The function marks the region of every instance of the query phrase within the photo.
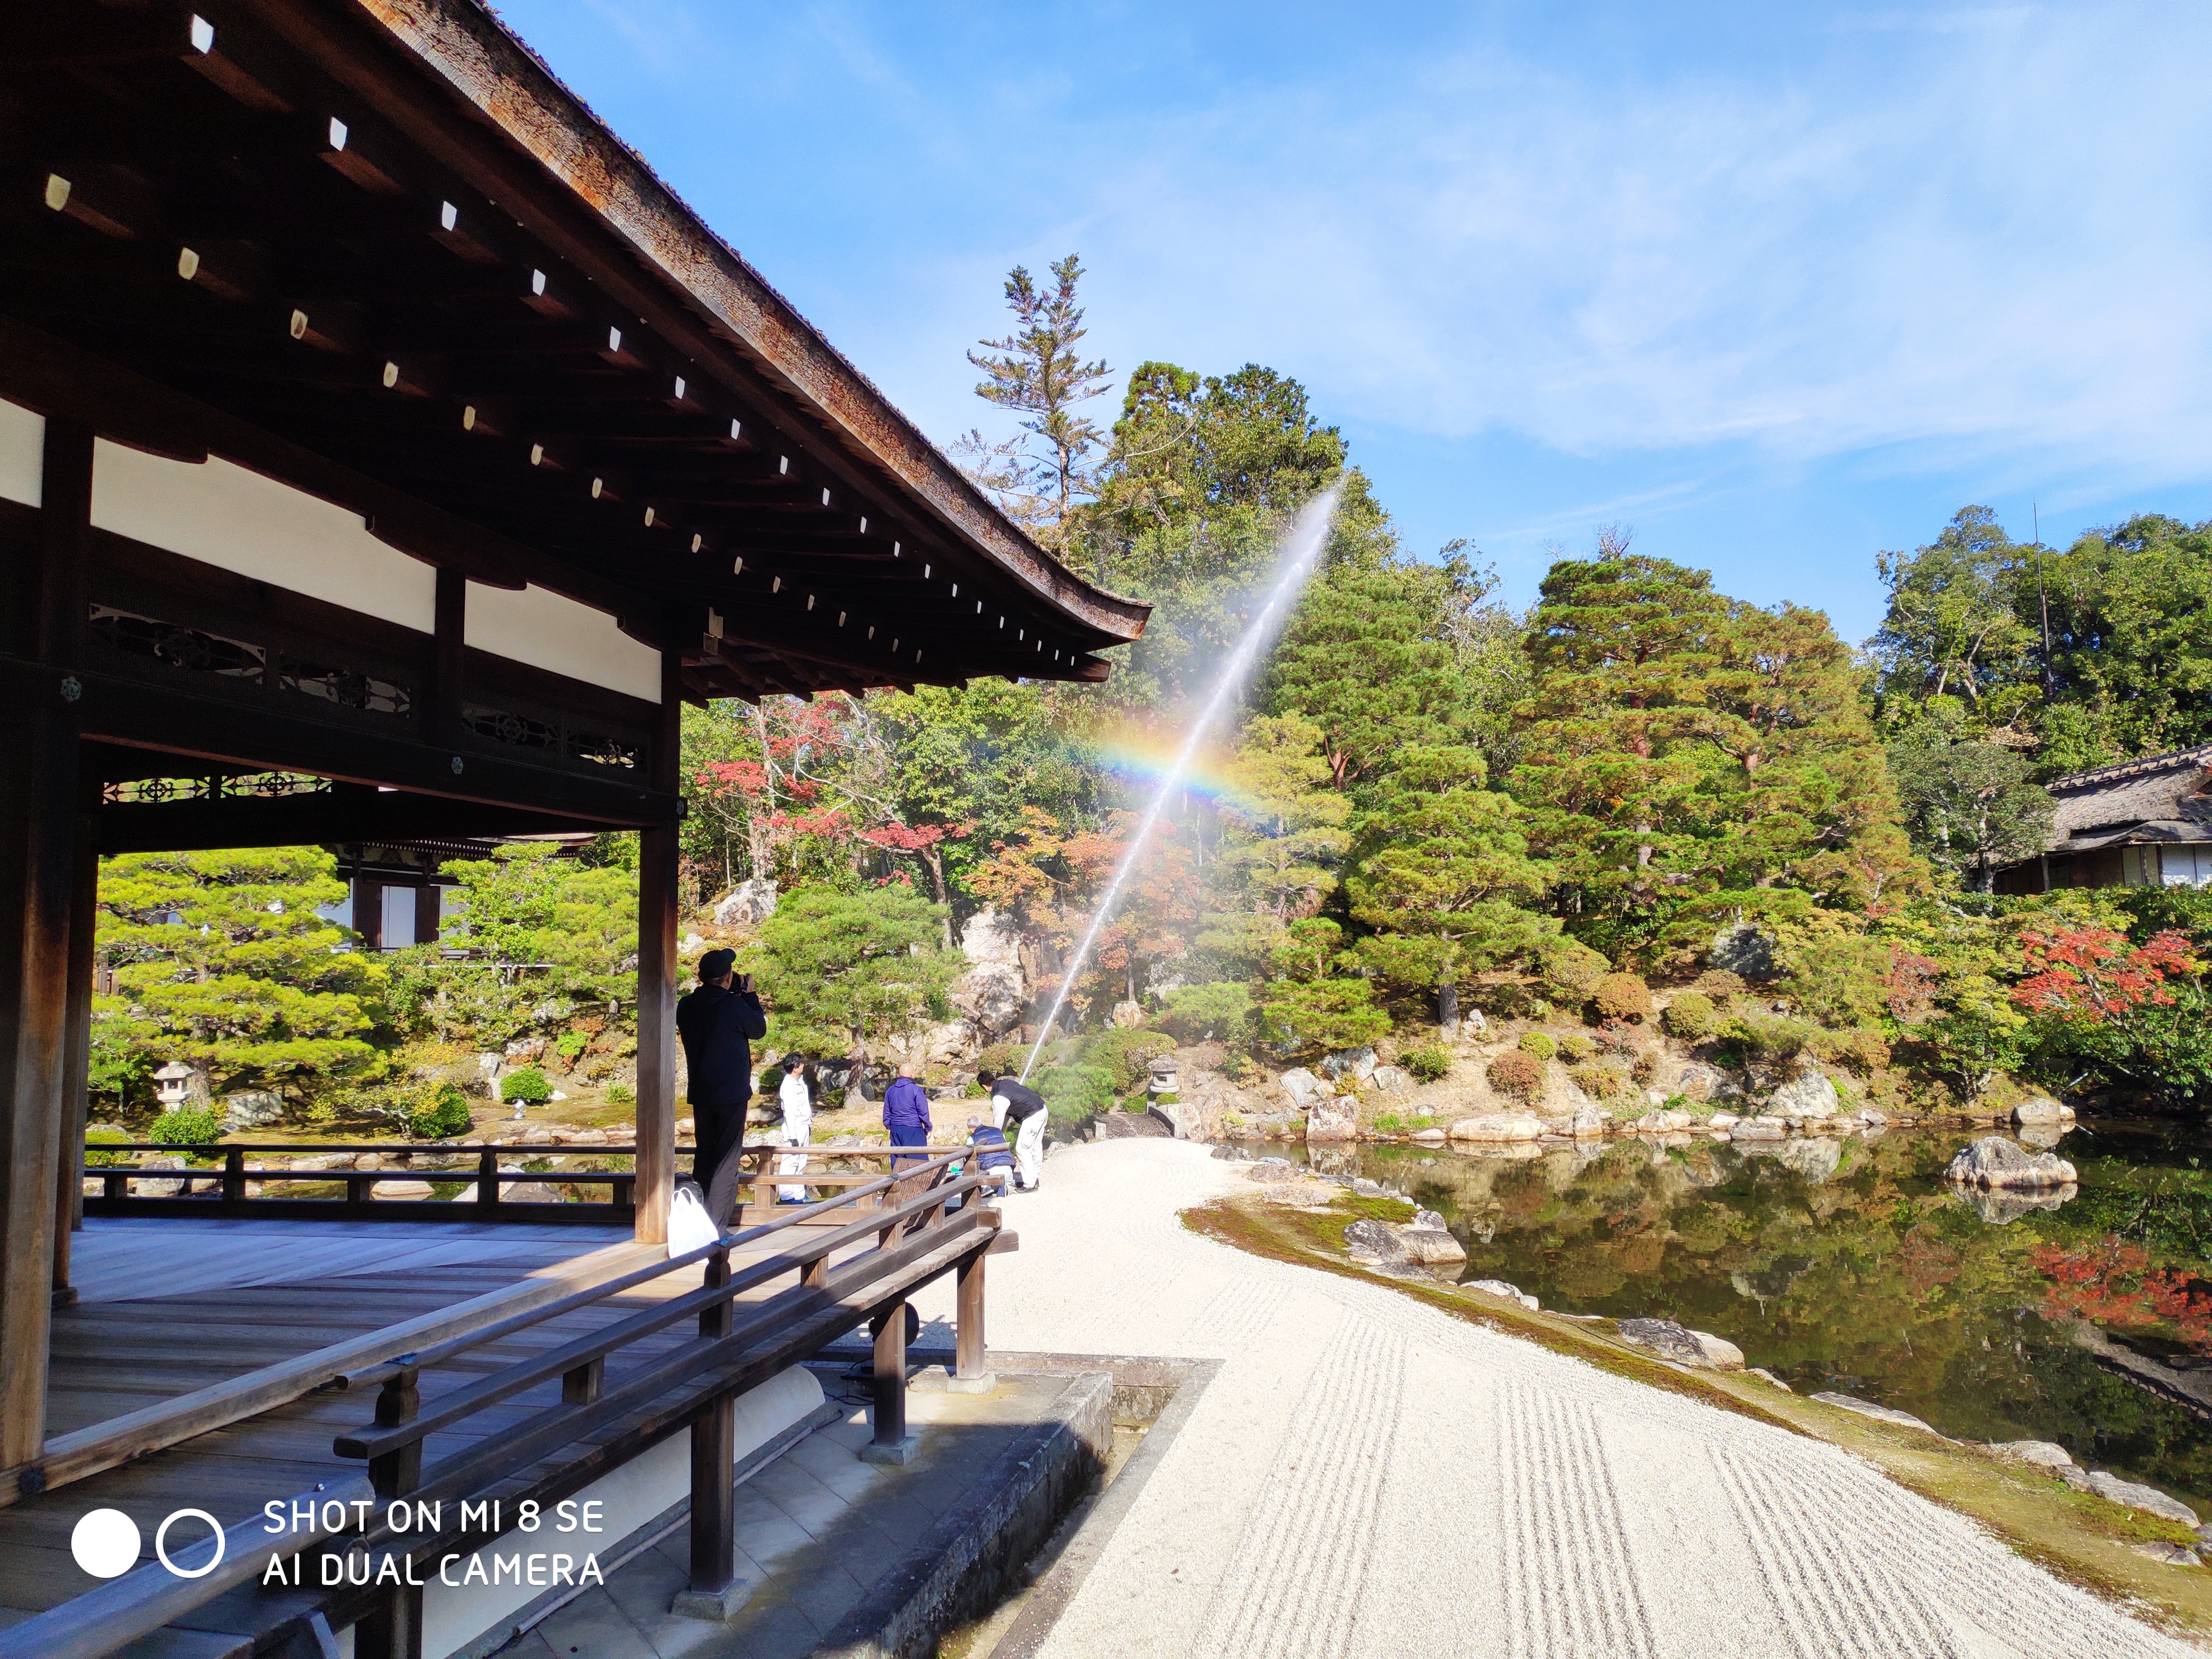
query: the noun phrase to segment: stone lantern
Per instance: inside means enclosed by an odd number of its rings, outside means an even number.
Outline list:
[[[191,1103],[195,1073],[191,1068],[180,1062],[172,1060],[152,1073],[157,1102],[165,1112],[181,1109]]]
[[[1179,1062],[1171,1055],[1162,1055],[1151,1060],[1147,1093],[1152,1103],[1171,1103],[1178,1098],[1179,1079]]]

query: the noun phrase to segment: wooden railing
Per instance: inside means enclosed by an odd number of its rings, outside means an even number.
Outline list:
[[[532,1495],[565,1496],[687,1425],[691,1431],[691,1597],[727,1603],[734,1582],[734,1411],[737,1396],[865,1323],[873,1329],[874,1446],[904,1445],[905,1305],[915,1291],[949,1272],[958,1276],[957,1370],[965,1377],[984,1371],[983,1258],[1013,1244],[980,1197],[988,1181],[978,1173],[951,1176],[958,1150],[892,1175],[861,1178],[836,1197],[793,1208],[711,1244],[496,1316],[404,1351],[350,1344],[352,1360],[325,1383],[378,1391],[374,1422],[335,1441],[337,1455],[366,1462],[366,1479],[334,1480],[285,1504],[319,1516],[340,1512],[331,1502],[374,1498],[367,1528],[312,1525],[283,1537],[277,1553],[371,1551],[416,1565],[491,1541],[464,1520],[432,1534],[397,1534],[386,1524],[391,1501],[444,1505],[447,1514],[497,1488],[509,1507]],[[0,1659],[97,1659],[265,1571],[271,1545],[259,1510],[211,1540],[175,1558],[184,1571],[218,1563],[198,1578],[145,1566],[0,1633]],[[425,1401],[418,1388],[423,1371],[517,1333],[702,1263],[701,1287]],[[389,1585],[332,1593],[326,1626],[356,1626],[356,1659],[395,1659],[420,1653],[422,1589]],[[558,1376],[561,1400],[426,1467],[423,1441]],[[612,1376],[610,1364],[641,1340],[696,1317],[692,1339]],[[583,1442],[590,1451],[519,1489],[511,1483],[550,1456]],[[731,1256],[789,1233],[771,1255],[733,1263]]]
[[[213,1146],[135,1142],[88,1144],[88,1155],[183,1154],[205,1161],[201,1169],[88,1163],[84,1178],[100,1182],[100,1192],[85,1198],[85,1214],[95,1217],[179,1216],[627,1224],[634,1219],[635,1173],[582,1168],[533,1170],[501,1167],[505,1163],[635,1158],[635,1146],[476,1144],[418,1146],[404,1143],[228,1143]],[[782,1157],[803,1153],[811,1165],[886,1152],[882,1146],[794,1148],[755,1145],[744,1148],[755,1205],[772,1206],[774,1186],[796,1184],[823,1188],[866,1182],[875,1177],[810,1168],[804,1178],[776,1175],[772,1165]],[[399,1168],[318,1170],[249,1164],[250,1156],[404,1156]],[[377,1198],[379,1185],[402,1181],[454,1184],[474,1188],[474,1197],[403,1200]],[[575,1198],[559,1202],[514,1200],[506,1189],[526,1183],[608,1191],[605,1200]],[[249,1190],[249,1182],[268,1186],[344,1186],[343,1197],[314,1198]],[[134,1191],[135,1186],[155,1182],[183,1183],[183,1191],[157,1195]],[[695,1149],[678,1146],[678,1178],[690,1176]],[[905,1155],[934,1155],[960,1150],[953,1147],[898,1148]]]

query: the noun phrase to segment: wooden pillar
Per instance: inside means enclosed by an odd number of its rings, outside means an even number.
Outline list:
[[[436,572],[433,673],[430,694],[425,700],[422,715],[423,741],[443,746],[456,742],[462,731],[462,710],[465,699],[464,676],[467,580],[459,568],[441,566]]]
[[[63,1116],[58,1152],[52,1283],[55,1305],[65,1305],[76,1298],[71,1284],[70,1233],[82,1225],[84,1141],[88,1115],[89,1029],[96,957],[98,861],[88,816],[80,815],[74,848],[63,1062]]]
[[[872,1437],[859,1454],[864,1462],[902,1466],[911,1461],[919,1440],[907,1432],[906,1416],[908,1303],[902,1299],[880,1310],[871,1323],[873,1334]]]
[[[638,909],[638,1021],[637,1109],[634,1237],[641,1243],[665,1243],[673,1183],[675,1102],[675,1025],[680,825],[672,822],[640,831]],[[661,723],[649,768],[654,787],[674,792],[680,776],[681,657],[674,651],[663,652]]]
[[[988,1376],[985,1322],[986,1255],[980,1250],[956,1268],[957,1306],[956,1381],[978,1382]]]
[[[34,648],[42,665],[33,696],[0,716],[0,752],[10,757],[9,787],[0,793],[0,1469],[31,1463],[43,1450],[69,988],[70,939],[76,844],[77,742],[73,710],[82,689],[70,673],[83,623],[82,578],[89,520],[93,434],[82,425],[49,421],[45,441]]]

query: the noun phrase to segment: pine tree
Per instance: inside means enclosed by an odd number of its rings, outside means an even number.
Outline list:
[[[1074,412],[1075,406],[1102,393],[1112,374],[1103,361],[1083,362],[1076,348],[1087,331],[1076,294],[1083,268],[1073,252],[1049,266],[1054,286],[1040,290],[1026,267],[1015,266],[1006,281],[1005,295],[1018,326],[1005,337],[981,342],[981,352],[969,351],[969,362],[984,373],[975,393],[988,401],[1023,414],[1022,429],[1043,443],[1042,455],[1012,446],[990,446],[974,433],[961,448],[985,462],[979,480],[1017,506],[1026,496],[1037,504],[1018,516],[1035,517],[1040,528],[1056,538],[1078,495],[1090,493],[1093,482],[1086,460],[1103,436],[1095,422]]]
[[[859,1060],[890,1036],[911,1033],[949,1013],[945,994],[963,965],[957,952],[940,949],[941,923],[933,905],[910,886],[895,881],[862,895],[811,886],[787,894],[760,930],[765,954],[756,977],[770,1012],[770,1039],[782,1050],[844,1054]]]
[[[102,862],[96,950],[115,975],[116,992],[94,999],[95,1030],[108,1076],[118,1080],[173,1059],[205,1072],[215,1091],[270,1089],[300,1099],[323,1084],[376,1071],[380,1059],[370,1042],[371,1001],[385,977],[381,963],[349,949],[349,933],[319,913],[346,896],[330,854],[312,847],[121,854]]]
[[[1391,778],[1358,824],[1356,861],[1346,884],[1353,918],[1378,931],[1358,945],[1361,959],[1388,981],[1435,995],[1439,1024],[1449,1029],[1458,1020],[1460,988],[1468,976],[1538,949],[1559,933],[1559,923],[1536,911],[1550,884],[1548,872],[1529,854],[1520,808],[1509,796],[1484,788],[1482,757],[1470,748],[1422,746],[1398,755]]]

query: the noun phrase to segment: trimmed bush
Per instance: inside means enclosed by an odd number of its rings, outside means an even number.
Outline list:
[[[1450,1051],[1439,1045],[1421,1045],[1405,1050],[1399,1058],[1401,1067],[1420,1082],[1433,1082],[1449,1073],[1453,1063]]]
[[[1657,1075],[1659,1056],[1656,1052],[1646,1050],[1636,1054],[1630,1066],[1630,1078],[1639,1085],[1649,1085]]]
[[[155,1119],[149,1131],[148,1139],[156,1142],[188,1144],[196,1146],[214,1144],[221,1139],[222,1131],[219,1119],[214,1112],[204,1109],[188,1108],[163,1114]]]
[[[1810,1022],[1784,1015],[1760,1012],[1753,1006],[1739,1006],[1728,1024],[1726,1034],[1737,1039],[1753,1058],[1771,1062],[1792,1060],[1821,1036],[1820,1029]]]
[[[1608,1062],[1589,1061],[1575,1066],[1571,1074],[1577,1085],[1593,1099],[1602,1100],[1611,1099],[1626,1092],[1629,1086],[1627,1079],[1617,1066]]]
[[[129,1144],[130,1138],[119,1130],[106,1127],[88,1128],[86,1138],[88,1147],[85,1156],[85,1164],[87,1168],[104,1168],[112,1166],[125,1161],[121,1154],[95,1150],[98,1146]]]
[[[1690,987],[1692,991],[1717,1001],[1744,992],[1747,988],[1747,982],[1739,975],[1730,971],[1720,969],[1707,969]]]
[[[1590,996],[1605,976],[1609,964],[1601,954],[1574,939],[1562,938],[1553,940],[1540,953],[1540,969],[1543,981],[1559,994],[1558,1000],[1571,1003]]]
[[[1695,990],[1676,994],[1662,1016],[1662,1027],[1672,1036],[1686,1042],[1700,1042],[1711,1036],[1720,1025],[1719,1011],[1712,998]]]
[[[1254,1003],[1249,987],[1239,981],[1190,984],[1169,991],[1161,997],[1160,1025],[1182,1042],[1198,1042],[1211,1037],[1228,1043],[1241,1041],[1250,1036]]]
[[[407,1091],[401,1102],[409,1133],[418,1139],[441,1139],[469,1133],[473,1121],[465,1097],[459,1088],[450,1083],[422,1085]]]
[[[1532,1099],[1540,1087],[1544,1074],[1544,1064],[1534,1056],[1516,1050],[1492,1059],[1486,1072],[1492,1090],[1522,1101]]]
[[[1639,975],[1622,972],[1608,974],[1601,978],[1591,994],[1593,1004],[1601,1017],[1611,1019],[1648,1018],[1654,1012],[1650,988]]]
[[[535,1067],[524,1067],[500,1080],[500,1098],[505,1102],[541,1105],[551,1099],[552,1089],[542,1071]]]
[[[1118,1092],[1115,1074],[1102,1066],[1085,1065],[1064,1065],[1049,1067],[1036,1077],[1036,1086],[1047,1103],[1051,1121],[1072,1126],[1114,1106]]]
[[[1557,1054],[1558,1046],[1550,1036],[1540,1031],[1528,1031],[1520,1038],[1517,1046],[1520,1052],[1531,1056],[1540,1062],[1551,1060]]]
[[[1582,1062],[1589,1059],[1595,1050],[1595,1045],[1590,1037],[1579,1033],[1570,1033],[1559,1039],[1558,1050],[1559,1055],[1571,1064]]]
[[[1115,1080],[1116,1094],[1135,1086],[1148,1077],[1152,1058],[1172,1053],[1176,1044],[1171,1036],[1143,1028],[1114,1028],[1085,1042],[1079,1049],[1079,1066],[1104,1069]]]
[[[628,1106],[635,1103],[635,1092],[630,1085],[618,1081],[609,1085],[606,1091],[606,1097],[610,1104],[617,1106]]]

